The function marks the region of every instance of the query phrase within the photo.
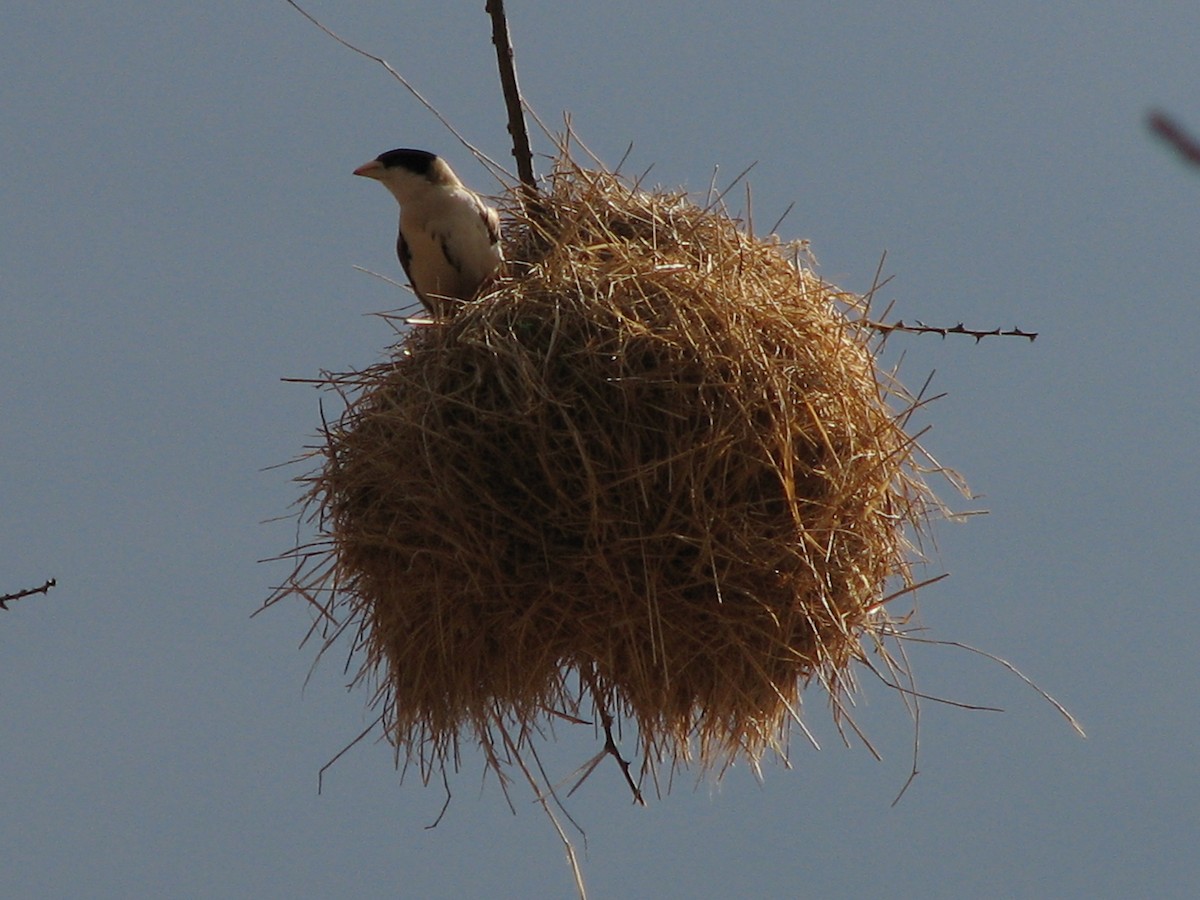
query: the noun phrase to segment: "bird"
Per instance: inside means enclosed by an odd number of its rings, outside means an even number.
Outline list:
[[[429,151],[401,148],[388,151],[354,170],[355,175],[378,180],[390,191],[400,205],[399,230],[396,247],[399,260],[416,296],[433,316],[446,316],[462,301],[470,300],[503,263],[498,212],[462,183],[444,159]]]

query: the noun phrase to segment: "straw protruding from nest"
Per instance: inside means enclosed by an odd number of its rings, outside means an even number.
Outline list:
[[[849,667],[891,627],[882,601],[890,590],[911,584],[909,538],[919,530],[930,498],[913,462],[918,449],[888,398],[898,389],[878,368],[851,297],[819,278],[784,246],[751,236],[720,208],[702,208],[680,194],[645,191],[610,173],[582,168],[564,152],[530,216],[511,198],[507,275],[450,319],[407,329],[387,359],[361,371],[326,377],[346,399],[345,412],[325,428],[320,467],[304,481],[324,543],[301,559],[288,590],[315,599],[333,635],[349,630],[362,653],[360,677],[375,684],[388,738],[426,774],[456,759],[460,741],[478,742],[497,767],[557,713],[585,719],[597,708],[635,726],[643,765],[695,762],[716,769],[782,747],[805,685],[816,679],[838,702],[850,684]]]

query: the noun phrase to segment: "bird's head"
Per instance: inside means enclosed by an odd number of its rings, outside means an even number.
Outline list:
[[[462,184],[446,162],[434,154],[427,151],[402,148],[388,151],[354,170],[355,175],[371,178],[382,182],[402,205],[415,199],[432,186],[454,187]]]

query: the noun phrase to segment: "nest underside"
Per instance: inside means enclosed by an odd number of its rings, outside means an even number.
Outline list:
[[[455,755],[461,738],[512,751],[558,712],[577,720],[602,709],[635,726],[645,759],[718,766],[782,746],[803,687],[815,678],[836,697],[849,681],[848,668],[886,625],[885,592],[909,579],[909,536],[926,515],[927,493],[913,465],[914,445],[886,397],[897,389],[880,373],[845,293],[822,281],[777,242],[751,237],[720,209],[703,209],[679,195],[639,191],[615,176],[560,161],[535,211],[510,211],[507,276],[447,321],[410,328],[386,360],[363,371],[328,376],[348,402],[340,420],[326,427],[321,467],[308,478],[308,498],[320,515],[325,555],[293,587],[319,601],[326,619],[357,635],[363,678],[373,680],[390,740],[428,771]]]

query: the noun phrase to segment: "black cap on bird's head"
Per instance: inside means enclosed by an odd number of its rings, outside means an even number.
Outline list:
[[[417,174],[426,175],[437,159],[436,155],[428,151],[413,149],[401,148],[388,151],[379,155],[375,160],[386,168],[404,168]]]
[[[387,183],[413,176],[436,185],[451,185],[458,184],[458,180],[447,164],[435,154],[428,151],[405,148],[398,148],[381,154],[373,160],[354,170],[354,174],[379,180]]]

